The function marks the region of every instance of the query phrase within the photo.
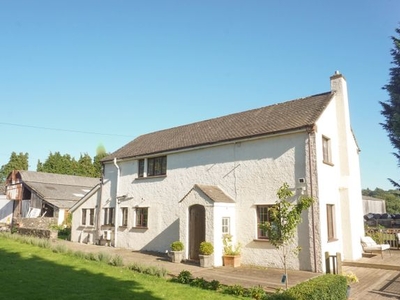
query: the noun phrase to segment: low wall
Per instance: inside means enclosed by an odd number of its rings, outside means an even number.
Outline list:
[[[57,239],[58,237],[58,231],[56,230],[46,229],[26,228],[22,227],[24,228],[19,228],[17,231],[18,234],[36,237],[40,238],[51,239]]]
[[[24,235],[34,236],[34,237],[50,239],[57,239],[58,235],[58,230],[51,229],[51,225],[57,225],[57,218],[52,218],[40,217],[38,218],[17,218],[13,220],[13,227],[17,228],[17,233]]]
[[[13,220],[14,226],[16,226],[20,228],[27,228],[46,229],[50,229],[51,225],[57,225],[57,218],[40,217],[38,218],[17,218]]]

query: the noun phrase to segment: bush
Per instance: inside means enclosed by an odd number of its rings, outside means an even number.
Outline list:
[[[339,275],[330,274],[326,274],[301,283],[279,294],[275,294],[266,298],[269,300],[342,300],[346,299],[347,285],[346,277]]]
[[[120,256],[118,255],[116,255],[111,258],[109,263],[110,265],[119,267],[124,266],[123,258]]]
[[[212,244],[209,242],[204,242],[206,241],[202,242],[201,242],[200,246],[199,251],[201,255],[210,255],[214,252],[214,248]]]
[[[172,251],[183,251],[184,247],[183,243],[180,241],[177,241],[173,242],[170,246]]]
[[[101,252],[99,252],[97,256],[98,257],[98,261],[105,263],[109,263],[111,259],[111,255],[107,253]]]
[[[178,276],[175,281],[184,284],[189,284],[193,279],[192,275],[189,271],[183,270],[178,275]]]

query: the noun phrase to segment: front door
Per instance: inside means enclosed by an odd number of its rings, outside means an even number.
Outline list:
[[[200,205],[194,205],[189,208],[189,259],[194,260],[199,260],[199,247],[201,242],[205,241],[205,210],[204,206]]]

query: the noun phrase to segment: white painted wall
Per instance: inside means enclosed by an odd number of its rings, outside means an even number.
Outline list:
[[[13,201],[6,198],[6,195],[0,195],[0,223],[11,224],[12,220]]]
[[[338,90],[333,100],[329,105],[317,123],[316,144],[318,184],[318,196],[320,207],[321,249],[323,253],[328,252],[332,255],[339,251],[342,255],[342,259],[357,259],[361,257],[362,252],[360,244],[360,237],[364,232],[362,210],[362,200],[359,167],[358,149],[352,132],[351,132],[348,108],[347,87],[343,77],[332,80],[332,90]],[[336,225],[335,223],[337,241],[328,242],[327,231],[326,204],[335,204]],[[322,142],[322,135],[331,139],[331,148],[333,166],[323,163]],[[325,264],[322,269],[325,270]]]
[[[179,208],[179,203],[195,184],[217,185],[236,202],[235,207],[235,212],[230,211],[232,231],[235,240],[243,245],[242,260],[244,264],[279,266],[279,260],[274,255],[274,250],[267,242],[257,240],[256,204],[273,204],[277,200],[276,193],[279,187],[285,182],[294,188],[299,177],[305,177],[305,139],[307,135],[304,131],[296,134],[291,134],[264,139],[236,143],[198,150],[182,152],[168,155],[167,177],[137,179],[137,161],[118,161],[121,172],[119,180],[119,195],[125,194],[132,199],[120,204],[119,207],[125,206],[133,209],[136,206],[149,207],[149,229],[137,229],[133,227],[133,223],[129,223],[127,228],[118,227],[118,237],[117,246],[137,250],[150,250],[164,252],[173,241],[183,238],[187,243],[187,233],[182,231],[180,224],[187,224],[187,210],[182,217],[180,211],[185,208]],[[103,191],[103,206],[115,206],[117,170],[114,164],[106,164]],[[215,227],[213,240],[216,250],[216,259],[215,264],[219,264],[220,258],[217,252],[222,253],[222,236]],[[213,226],[221,226],[219,219],[226,213],[226,207],[214,209]],[[294,259],[290,264],[292,268],[298,268],[298,259]],[[133,222],[131,217],[127,222]]]
[[[98,215],[95,209],[94,222],[93,226],[88,225],[89,223],[89,215],[87,210],[86,221],[86,225],[82,225],[82,209],[88,209],[95,208],[99,200],[100,194],[96,192],[90,197],[80,206],[70,213],[72,213],[71,236],[71,242],[87,243],[92,244],[97,242],[100,236],[98,230],[96,230],[100,227],[96,225],[98,221]]]
[[[242,263],[246,264],[282,268],[282,263],[274,248],[269,242],[257,240],[257,227],[256,206],[263,204],[274,204],[277,199],[276,192],[285,181],[296,193],[296,197],[300,197],[298,178],[306,178],[306,194],[311,193],[317,200],[313,208],[303,214],[303,222],[299,227],[297,239],[303,250],[298,257],[292,257],[288,262],[290,268],[321,272],[325,269],[323,257],[325,251],[332,253],[341,252],[344,259],[355,259],[361,256],[359,238],[363,233],[362,203],[357,146],[350,128],[347,93],[347,89],[343,77],[335,76],[332,82],[332,89],[337,91],[335,97],[325,110],[315,126],[315,132],[309,133],[304,131],[254,140],[249,140],[199,149],[168,153],[167,175],[161,177],[137,178],[138,160],[122,160],[117,162],[118,168],[112,162],[105,164],[99,219],[99,224],[103,224],[103,207],[116,207],[117,214],[113,237],[115,246],[137,250],[166,251],[173,241],[180,240],[185,243],[187,257],[188,229],[188,207],[193,204],[205,205],[206,211],[206,239],[213,242],[215,249],[214,265],[221,265],[222,243],[221,220],[223,216],[231,216],[231,232],[235,242],[242,243]],[[232,205],[211,202],[204,197],[198,197],[194,194],[183,201],[195,184],[214,185],[220,188],[236,202]],[[327,233],[326,208],[327,203],[335,205],[337,240],[328,242]],[[149,207],[148,228],[134,228],[133,217],[134,207]],[[322,135],[331,139],[332,166],[322,162]],[[121,207],[129,208],[128,227],[121,227]],[[80,215],[74,218],[74,226],[79,227]],[[126,194],[126,200],[120,202],[115,199]],[[87,201],[85,207],[94,207],[96,203]],[[102,231],[106,227],[98,225]]]

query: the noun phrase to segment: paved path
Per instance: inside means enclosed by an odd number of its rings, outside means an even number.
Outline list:
[[[128,265],[133,262],[137,262],[146,266],[155,266],[166,269],[169,276],[177,276],[183,270],[187,270],[195,277],[202,277],[207,280],[218,280],[221,284],[232,285],[238,284],[244,287],[252,287],[261,285],[267,292],[274,292],[278,289],[285,286],[280,282],[283,274],[283,269],[252,267],[242,266],[238,268],[228,267],[224,267],[202,268],[197,265],[188,263],[173,263],[168,259],[167,255],[147,253],[141,253],[127,249],[101,246],[83,244],[59,240],[52,243],[65,244],[70,250],[95,253],[100,252],[108,253],[112,255],[118,255],[122,257],[124,261],[124,265]],[[320,275],[315,273],[302,271],[288,271],[289,282],[289,286],[293,286],[301,282]]]
[[[76,243],[58,240],[52,243],[66,245],[70,250],[95,253],[100,252],[108,253],[111,255],[118,255],[122,257],[125,265],[135,262],[148,266],[156,266],[160,268],[165,268],[171,277],[176,276],[183,270],[187,270],[195,277],[202,277],[207,280],[218,280],[221,284],[231,285],[238,284],[244,287],[252,287],[260,285],[268,292],[273,292],[285,286],[280,282],[283,274],[283,269],[267,268],[262,268],[243,266],[238,268],[226,267],[202,268],[197,265],[188,263],[182,263],[178,264],[170,262],[167,256],[159,253],[142,253],[126,249]],[[379,264],[375,268],[371,268],[371,260],[362,262],[355,266],[343,266],[343,272],[352,272],[356,274],[360,282],[353,285],[350,299],[377,300],[400,299],[400,262],[400,251],[389,256],[382,260],[380,257],[373,258],[375,263]],[[292,286],[309,279],[321,275],[316,273],[301,271],[289,271],[289,285]],[[387,266],[381,263],[387,261]]]

